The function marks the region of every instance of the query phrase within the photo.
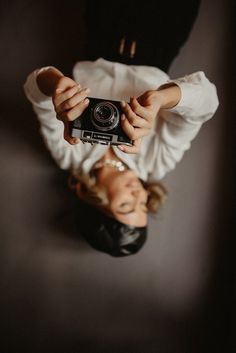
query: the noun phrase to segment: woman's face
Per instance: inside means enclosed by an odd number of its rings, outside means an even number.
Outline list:
[[[147,206],[146,206],[148,195],[142,184],[133,171],[129,170],[124,172],[115,172],[110,174],[109,178],[103,181],[103,187],[105,186],[106,193],[109,201],[109,204],[105,207],[108,212],[115,218],[119,221],[126,224],[138,227],[142,227],[147,225]]]

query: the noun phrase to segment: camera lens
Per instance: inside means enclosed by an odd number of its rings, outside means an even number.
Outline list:
[[[112,111],[111,111],[110,107],[106,106],[101,106],[97,109],[96,113],[99,117],[100,119],[105,120],[109,119],[112,115]]]
[[[107,101],[103,101],[99,103],[94,107],[91,121],[96,128],[102,131],[108,131],[113,129],[118,125],[119,119],[119,112],[117,108],[113,103]]]

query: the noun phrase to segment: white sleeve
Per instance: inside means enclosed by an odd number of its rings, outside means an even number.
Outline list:
[[[170,109],[162,109],[158,115],[157,133],[152,138],[152,145],[149,143],[149,152],[153,155],[152,163],[150,169],[149,180],[158,180],[164,177],[166,173],[175,168],[177,162],[181,160],[185,151],[189,149],[192,141],[199,131],[203,123],[210,119],[216,111],[219,104],[215,86],[208,80],[203,72],[197,72],[190,75],[174,80],[169,81],[177,84],[181,90],[181,98],[178,104],[174,107]]]
[[[56,118],[56,114],[54,108],[51,97],[44,95],[40,90],[38,86],[36,81],[39,71],[48,69],[49,67],[44,68],[35,70],[28,76],[26,81],[24,85],[24,90],[26,95],[28,99],[31,103],[40,123],[40,131],[43,136],[46,145],[54,159],[61,169],[65,169],[76,168],[81,161],[80,144],[76,145],[71,145],[65,140],[63,136],[64,132],[64,128],[63,123]]]

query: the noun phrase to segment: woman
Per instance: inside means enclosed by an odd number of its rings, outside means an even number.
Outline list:
[[[115,256],[123,256],[133,254],[141,248],[146,239],[147,213],[157,211],[165,199],[167,189],[159,182],[180,160],[203,123],[213,117],[218,105],[218,101],[215,87],[205,76],[202,71],[172,81],[165,72],[147,63],[147,52],[145,48],[145,60],[140,55],[137,63],[135,53],[138,42],[130,40],[126,44],[126,37],[121,35],[117,55],[108,60],[102,58],[78,62],[73,69],[73,79],[65,76],[57,68],[49,67],[36,70],[28,76],[25,86],[25,92],[33,107],[41,123],[41,130],[48,148],[60,167],[71,171],[71,183],[75,189],[80,200],[85,201],[79,211],[79,229],[91,245],[97,249]],[[70,135],[69,123],[82,115],[89,105],[89,97],[120,101],[123,112],[121,126],[129,138],[133,140],[133,146],[111,146],[83,144],[77,139]],[[144,65],[140,65],[140,60],[144,60]]]

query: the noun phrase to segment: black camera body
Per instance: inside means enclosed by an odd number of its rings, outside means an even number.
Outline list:
[[[122,113],[121,107],[119,101],[107,100],[89,97],[89,105],[80,117],[76,118],[71,124],[71,133],[72,137],[77,137],[83,142],[88,142],[92,144],[96,143],[118,145],[122,144],[132,146],[133,144],[132,140],[128,138],[121,127],[120,122],[121,117]]]

